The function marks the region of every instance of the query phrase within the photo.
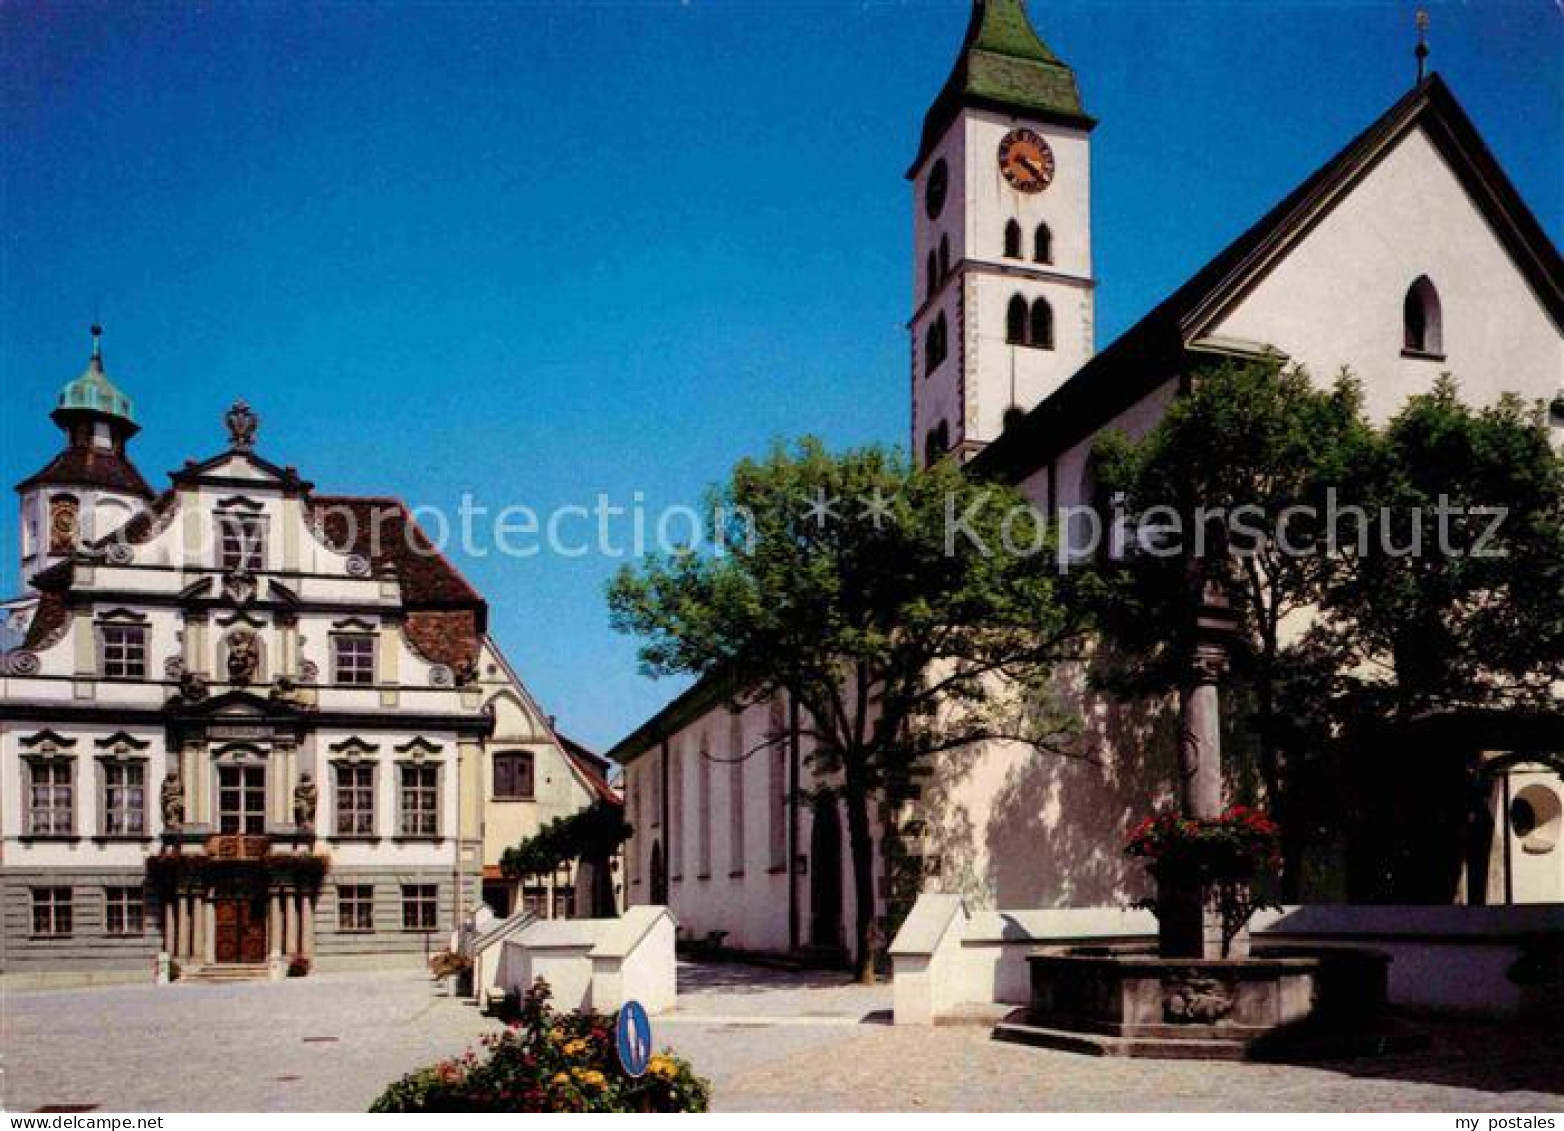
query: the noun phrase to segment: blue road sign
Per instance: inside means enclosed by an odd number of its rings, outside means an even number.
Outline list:
[[[641,1078],[646,1072],[650,1061],[652,1042],[650,1023],[644,1007],[638,1001],[630,1000],[624,1004],[617,1014],[615,1027],[617,1053],[623,1071],[632,1078]]]

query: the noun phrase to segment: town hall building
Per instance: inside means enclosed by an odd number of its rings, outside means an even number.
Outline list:
[[[108,379],[95,326],[92,354],[83,375],[63,387],[51,418],[65,435],[59,455],[21,484],[21,573],[27,592],[6,604],[8,634],[0,662],[0,970],[9,977],[49,978],[191,976],[305,974],[313,965],[421,961],[487,900],[502,915],[524,902],[545,914],[570,914],[569,892],[524,892],[498,869],[501,854],[545,823],[612,795],[601,759],[560,737],[488,634],[488,604],[395,497],[320,494],[298,471],[259,454],[260,418],[241,400],[226,414],[223,450],[172,472],[168,488],[156,494],[132,462],[128,445],[139,429],[132,401]]]
[[[1039,36],[1022,0],[976,0],[953,70],[926,115],[910,168],[913,288],[910,327],[911,450],[923,462],[955,457],[976,474],[1012,482],[1046,514],[1093,501],[1090,450],[1107,429],[1141,436],[1157,422],[1196,366],[1216,357],[1290,362],[1327,381],[1346,366],[1362,381],[1368,415],[1381,422],[1449,371],[1468,402],[1489,405],[1506,392],[1549,407],[1555,436],[1564,437],[1564,265],[1442,77],[1427,74],[1325,164],[1120,337],[1099,351],[1095,342],[1091,156],[1094,124],[1075,73]],[[692,935],[721,932],[729,945],[756,951],[845,950],[854,916],[841,810],[808,771],[808,743],[788,702],[749,703],[714,676],[696,684],[609,751],[623,766],[633,838],[628,848],[630,903],[667,903]],[[906,796],[886,799],[877,816],[877,907],[883,939],[894,933],[893,896],[909,870],[913,890],[961,893],[976,907],[1120,906],[1143,893],[1141,874],[1120,852],[1120,832],[1163,799],[1174,776],[1175,720],[1078,689],[1074,700],[1092,761],[1050,758],[1002,741],[942,756]],[[1564,707],[1519,729],[1489,721],[1457,736],[1486,767],[1493,839],[1475,852],[1452,897],[1472,902],[1564,902]]]

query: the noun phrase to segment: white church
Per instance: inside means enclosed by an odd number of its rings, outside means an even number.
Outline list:
[[[977,0],[951,75],[929,109],[912,163],[911,443],[924,462],[949,456],[1015,484],[1046,513],[1090,500],[1089,455],[1096,435],[1112,428],[1141,435],[1158,420],[1193,367],[1211,356],[1283,358],[1327,377],[1348,366],[1363,382],[1369,414],[1380,421],[1450,371],[1468,402],[1489,403],[1507,392],[1551,405],[1551,426],[1564,437],[1564,264],[1442,77],[1425,76],[1339,152],[1119,338],[1096,348],[1091,211],[1092,127],[1075,73],[1045,45],[1021,0]],[[678,697],[608,752],[625,766],[625,794],[635,834],[627,850],[629,903],[668,903],[686,932],[747,951],[842,955],[850,945],[854,912],[842,814],[831,800],[801,805],[796,790],[813,784],[794,706],[782,700],[732,709],[733,689],[709,678]],[[911,797],[883,805],[876,831],[882,938],[893,934],[891,858],[916,869],[919,891],[962,894],[973,907],[1031,908],[1117,906],[1141,893],[1139,871],[1121,856],[1119,832],[1163,798],[1173,775],[1172,717],[1134,718],[1117,704],[1082,693],[1078,709],[1095,764],[1045,757],[1001,742],[941,759]],[[1564,703],[1525,727],[1448,725],[1440,735],[1489,767],[1493,835],[1449,895],[1470,902],[1564,902]]]

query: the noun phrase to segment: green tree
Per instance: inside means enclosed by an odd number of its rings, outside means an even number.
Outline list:
[[[1542,409],[1510,396],[1477,410],[1461,402],[1456,381],[1445,375],[1429,393],[1412,397],[1377,437],[1371,455],[1355,473],[1365,515],[1351,526],[1326,596],[1316,639],[1329,647],[1346,684],[1399,720],[1427,711],[1556,705],[1555,685],[1564,669],[1564,460],[1552,445]]]
[[[1362,415],[1359,386],[1345,373],[1329,388],[1316,387],[1303,369],[1262,362],[1224,362],[1198,370],[1158,424],[1138,440],[1119,432],[1105,434],[1094,447],[1100,510],[1126,514],[1124,550],[1103,564],[1109,581],[1102,621],[1124,659],[1112,682],[1118,691],[1164,691],[1179,687],[1191,642],[1189,637],[1207,584],[1220,583],[1239,620],[1234,675],[1248,684],[1254,745],[1266,801],[1283,832],[1282,896],[1295,899],[1307,824],[1289,781],[1308,752],[1282,694],[1290,662],[1283,631],[1288,619],[1319,603],[1336,563],[1325,539],[1332,489],[1338,492],[1374,441]]]
[[[1353,877],[1356,898],[1410,901],[1450,899],[1468,853],[1476,863],[1487,855],[1487,792],[1470,739],[1460,739],[1464,723],[1486,728],[1490,719],[1557,714],[1558,682],[1564,672],[1564,461],[1552,445],[1543,409],[1509,396],[1479,410],[1461,402],[1455,381],[1445,376],[1428,393],[1413,397],[1377,436],[1373,452],[1357,470],[1364,517],[1344,533],[1344,545],[1307,644],[1310,664],[1330,674],[1320,687],[1353,777],[1363,782]]]
[[[948,460],[921,471],[896,452],[872,446],[835,455],[811,438],[737,465],[730,482],[712,494],[709,545],[702,551],[654,557],[621,572],[608,591],[613,625],[641,638],[640,659],[649,674],[723,674],[753,702],[784,692],[800,706],[811,768],[839,786],[847,820],[854,882],[857,975],[872,982],[881,941],[874,913],[872,811],[921,762],[945,750],[993,739],[1010,739],[1066,754],[1071,724],[1046,693],[1049,673],[1058,662],[1079,656],[1086,642],[1085,600],[1071,589],[1090,584],[1090,574],[1060,576],[1046,522],[1012,488],[974,482]]]

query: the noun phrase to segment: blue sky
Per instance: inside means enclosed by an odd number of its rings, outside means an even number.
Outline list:
[[[911,222],[904,169],[966,25],[965,2],[691,3],[131,5],[6,3],[0,7],[0,218],[0,478],[12,484],[45,463],[60,441],[46,415],[59,386],[82,369],[94,315],[106,324],[105,359],[146,427],[131,451],[149,480],[222,447],[221,411],[242,394],[262,413],[261,454],[297,466],[325,492],[398,493],[414,504],[454,508],[465,490],[492,506],[630,501],[691,502],[738,459],[777,437],[817,431],[834,444],[905,441]],[[1100,348],[1380,113],[1412,82],[1412,3],[1048,3],[1032,0],[1034,22],[1077,73],[1092,114]],[[586,742],[607,747],[677,690],[638,676],[633,643],[610,632],[602,593],[612,560],[489,556],[458,561],[491,601],[491,629],[548,711]],[[1488,0],[1474,5],[1431,4],[1433,58],[1554,240],[1564,231],[1564,19],[1547,0]],[[2,507],[0,589],[17,591],[15,507]]]

